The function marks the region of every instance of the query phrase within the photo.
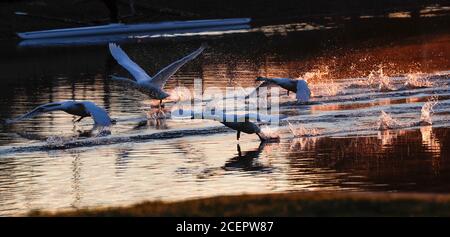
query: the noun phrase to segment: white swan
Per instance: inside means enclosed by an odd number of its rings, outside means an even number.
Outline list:
[[[5,121],[7,124],[17,122],[21,120],[34,117],[43,113],[51,112],[56,111],[63,111],[70,114],[80,116],[80,117],[76,122],[80,122],[83,118],[91,116],[96,126],[109,126],[113,124],[113,121],[105,110],[94,103],[90,101],[62,101],[58,102],[54,102],[41,105],[35,108],[31,111],[23,115],[13,119]]]
[[[109,49],[111,54],[117,62],[129,72],[133,76],[134,80],[129,79],[120,77],[114,77],[112,78],[129,84],[149,95],[151,99],[156,99],[160,100],[160,106],[163,99],[167,98],[170,95],[164,91],[163,88],[169,78],[174,74],[184,65],[188,62],[196,58],[200,54],[202,53],[206,46],[202,45],[199,49],[165,67],[155,75],[151,77],[138,65],[130,59],[124,51],[120,47],[113,43],[109,43]]]
[[[296,98],[298,102],[308,102],[311,96],[311,92],[306,81],[304,80],[298,80],[286,78],[271,78],[259,77],[255,80],[258,81],[263,81],[263,83],[259,86],[266,86],[270,84],[275,84],[287,90],[289,95],[289,91],[296,93]]]
[[[197,112],[190,110],[185,110],[181,109],[176,111],[175,116],[172,112],[172,116],[176,118],[176,117],[185,118],[187,117],[193,119],[205,119],[217,121],[230,128],[237,131],[237,140],[239,140],[241,132],[248,134],[255,134],[259,137],[261,141],[267,141],[275,138],[266,135],[262,132],[260,128],[255,122],[263,122],[267,123],[272,121],[276,119],[275,116],[265,115],[260,114],[256,113],[234,114],[227,114],[222,111],[215,113],[214,112],[210,113]],[[286,117],[279,115],[278,120]]]

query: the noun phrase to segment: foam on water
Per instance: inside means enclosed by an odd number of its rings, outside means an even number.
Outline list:
[[[77,138],[73,137],[55,136],[51,136],[47,138],[45,142],[47,147],[52,148],[63,147],[66,143],[70,142],[74,142],[76,139]]]

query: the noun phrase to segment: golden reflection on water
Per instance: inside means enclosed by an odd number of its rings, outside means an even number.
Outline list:
[[[439,139],[433,134],[433,130],[432,126],[425,126],[420,128],[420,130],[422,137],[422,141],[423,145],[427,147],[428,149],[432,151],[432,158],[431,162],[433,171],[436,175],[439,174],[441,158],[441,145]]]
[[[249,135],[244,135],[240,145],[233,142],[234,134],[211,135],[206,138],[198,137],[175,139],[171,141],[162,141],[87,148],[79,148],[67,151],[57,151],[23,154],[17,159],[14,154],[2,158],[0,162],[3,168],[0,172],[0,193],[3,198],[0,213],[17,213],[36,208],[62,208],[104,205],[121,205],[149,199],[175,200],[206,196],[245,193],[257,193],[290,190],[401,190],[422,179],[432,176],[441,184],[448,175],[436,176],[440,170],[450,168],[447,155],[441,152],[441,139],[449,139],[443,135],[448,129],[437,129],[435,134],[431,127],[423,127],[419,130],[401,131],[388,135],[384,133],[379,137],[344,137],[340,138],[320,137],[297,138],[292,140],[284,140],[279,144],[258,144],[257,139]],[[428,190],[431,186],[416,184],[413,189],[417,191]]]

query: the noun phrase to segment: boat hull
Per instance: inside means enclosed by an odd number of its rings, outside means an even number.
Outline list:
[[[187,21],[177,21],[153,23],[127,24],[120,24],[122,23],[97,26],[71,28],[48,30],[28,32],[17,33],[18,36],[23,39],[31,39],[54,38],[66,37],[99,35],[127,33],[149,31],[153,31],[185,29],[219,26],[234,25],[246,24],[250,22],[251,18],[234,18],[230,19],[197,20]]]

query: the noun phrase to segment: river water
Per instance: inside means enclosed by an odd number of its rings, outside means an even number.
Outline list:
[[[0,215],[22,215],[33,209],[53,210],[84,207],[124,205],[147,200],[179,200],[220,195],[293,191],[371,191],[450,192],[449,120],[450,116],[450,34],[447,17],[412,19],[394,16],[390,18],[367,18],[334,22],[267,22],[238,29],[228,29],[205,33],[154,35],[142,35],[122,43],[122,48],[151,75],[169,63],[207,42],[208,47],[203,54],[183,67],[166,85],[167,92],[181,86],[192,89],[195,80],[200,80],[204,88],[249,87],[257,85],[256,76],[302,78],[308,79],[313,95],[311,102],[296,105],[294,96],[281,91],[280,113],[289,117],[274,131],[282,137],[279,142],[260,144],[258,136],[243,134],[239,143],[234,132],[213,121],[201,120],[176,121],[171,119],[147,119],[155,103],[143,94],[110,80],[108,75],[130,76],[110,57],[106,44],[74,45],[36,45],[28,47],[13,39],[1,42],[0,119],[10,119],[26,112],[41,104],[63,100],[90,100],[103,107],[119,122],[111,128],[111,134],[105,137],[87,137],[93,123],[89,117],[76,124],[75,117],[62,112],[49,113],[11,125],[1,125],[0,133]],[[165,109],[170,110],[174,103],[167,102]],[[66,144],[73,144],[67,149],[60,149]]]

